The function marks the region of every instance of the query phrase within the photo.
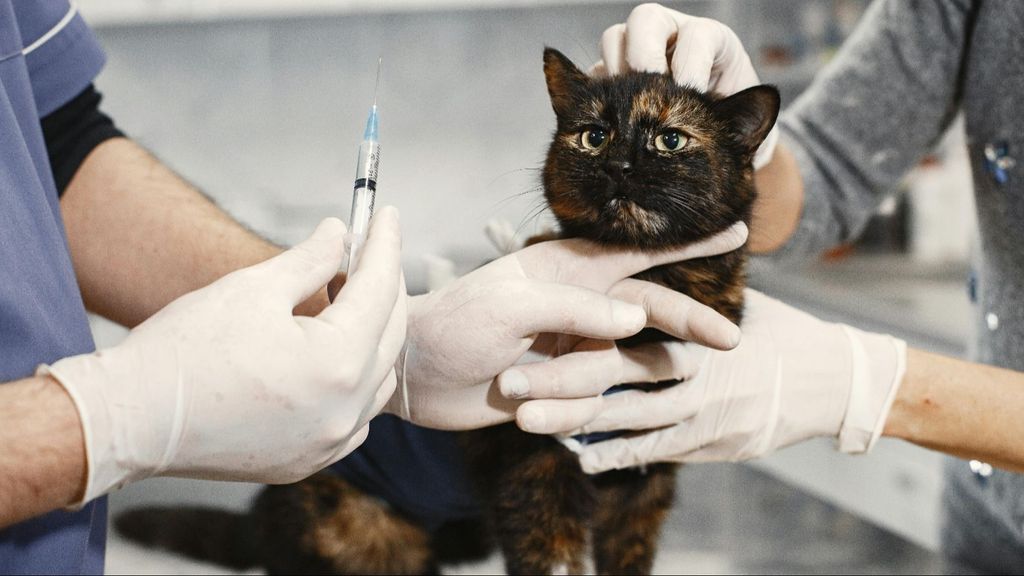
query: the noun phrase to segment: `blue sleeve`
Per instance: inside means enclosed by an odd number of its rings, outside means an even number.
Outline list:
[[[40,117],[46,116],[68,102],[88,86],[99,73],[105,62],[105,56],[97,40],[79,13],[76,5],[68,0],[12,0],[37,110]]]

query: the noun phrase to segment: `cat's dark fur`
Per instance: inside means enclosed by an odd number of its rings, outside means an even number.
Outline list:
[[[600,244],[649,249],[667,248],[706,238],[740,220],[749,221],[755,196],[751,164],[754,152],[773,125],[779,108],[779,93],[770,86],[754,87],[724,99],[676,85],[668,75],[630,72],[607,80],[587,77],[556,49],[544,53],[544,71],[558,123],[544,169],[545,196],[566,237],[583,237]],[[523,433],[510,424],[463,434],[462,439],[492,540],[501,547],[510,574],[546,574],[560,569],[581,573],[588,541],[598,573],[638,574],[651,572],[660,527],[674,499],[675,465],[662,464],[589,476],[583,473],[575,456],[554,438]],[[239,568],[260,565],[272,573],[433,573],[446,561],[478,556],[488,549],[480,526],[451,526],[432,536],[383,503],[357,490],[340,478],[323,473],[293,485],[267,487],[247,516],[205,510],[132,512],[119,518],[116,527],[131,538]],[[742,317],[745,253],[741,251],[659,267],[637,276],[688,294],[738,323]],[[620,344],[624,346],[669,338],[652,329]],[[678,150],[660,149],[661,145],[687,141]],[[585,133],[600,130],[605,139]]]

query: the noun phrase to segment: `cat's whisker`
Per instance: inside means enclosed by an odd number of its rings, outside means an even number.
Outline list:
[[[543,194],[543,185],[538,185],[527,189],[507,196],[493,203],[490,208],[491,214],[492,214],[502,208],[514,201],[527,196],[531,196],[539,193]],[[546,202],[542,195],[537,202]]]
[[[524,172],[540,172],[544,169],[541,167],[522,167],[518,168],[515,168],[499,174],[490,180],[487,184],[488,187],[492,185],[496,182],[503,178],[519,173]]]
[[[515,235],[518,237],[525,227],[544,213],[548,208],[547,202],[542,198],[540,202],[530,210],[519,223],[515,230]]]

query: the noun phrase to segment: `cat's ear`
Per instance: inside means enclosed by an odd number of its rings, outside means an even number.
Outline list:
[[[544,69],[548,90],[555,113],[560,116],[568,114],[574,106],[574,94],[584,85],[588,82],[588,77],[573,64],[569,59],[556,49],[546,48],[544,52]]]
[[[731,128],[731,137],[752,155],[767,136],[776,121],[780,108],[781,100],[779,92],[773,85],[759,85],[744,90],[716,102],[713,107],[716,114],[727,121]]]

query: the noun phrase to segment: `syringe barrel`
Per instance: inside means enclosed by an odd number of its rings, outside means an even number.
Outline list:
[[[364,241],[373,212],[376,190],[378,169],[380,154],[380,146],[378,141],[364,140],[360,146],[349,221],[349,236],[346,272],[351,273],[355,266],[358,259],[359,251]]]

